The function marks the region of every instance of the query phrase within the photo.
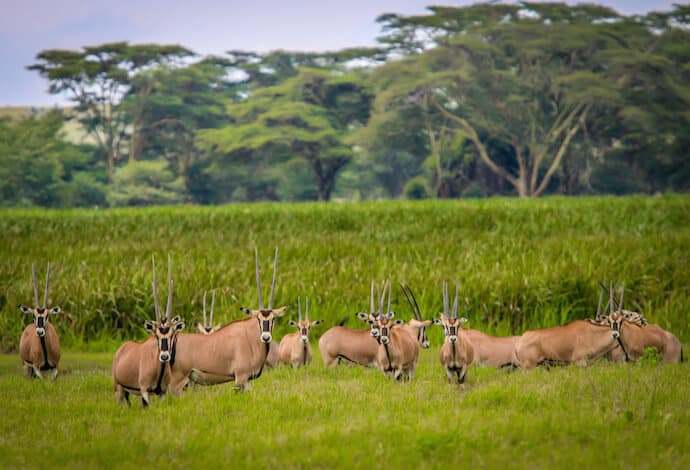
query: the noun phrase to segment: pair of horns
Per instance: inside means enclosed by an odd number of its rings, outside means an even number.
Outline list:
[[[210,315],[207,323],[206,299],[207,293],[205,290],[203,297],[203,315],[204,327],[211,327],[213,322],[213,316],[215,300],[215,289],[212,292],[212,299],[211,304]]]
[[[611,315],[615,310],[615,291],[612,280],[610,281],[608,289],[603,282],[600,281],[600,285],[602,289],[600,293],[598,305],[597,310],[597,318],[601,313],[601,307],[603,296],[604,291],[609,290],[609,298],[605,311],[608,307]],[[623,304],[624,296],[625,282],[623,282],[621,286],[620,301],[618,304],[618,314],[622,313]]]
[[[155,256],[152,254],[153,279],[152,283],[153,289],[154,305],[157,322],[166,322],[170,316],[172,308],[173,286],[173,281],[171,275],[171,259],[169,254],[168,257],[168,295],[166,307],[165,317],[161,320],[161,311],[158,299],[157,280],[155,262]]]
[[[420,309],[417,302],[416,297],[413,292],[409,285],[400,283],[400,286],[406,298],[414,316],[418,321],[423,321]]]
[[[390,313],[391,309],[391,305],[390,284],[388,280],[386,280],[383,285],[383,289],[381,293],[378,287],[376,287],[377,296],[379,297],[379,307],[376,311],[374,292],[375,284],[372,280],[371,287],[371,301],[370,308],[371,313],[376,313],[380,315],[384,313],[384,306],[386,298],[387,292],[388,290],[388,300],[387,309],[385,313]]]
[[[262,294],[260,275],[259,267],[258,248],[255,247],[255,256],[256,278],[258,293],[259,309],[262,310],[264,309]],[[275,291],[277,271],[278,257],[278,247],[275,248],[273,275],[272,283],[269,301],[268,309],[273,309],[273,304]]]
[[[38,287],[35,269],[35,265],[36,264],[32,263],[32,278],[34,294],[35,308],[40,308],[39,299]],[[50,263],[48,263],[47,267],[45,287],[43,303],[44,310],[47,306],[48,294],[49,290],[50,268]]]
[[[449,318],[457,318],[458,311],[459,307],[459,282],[456,282],[456,290],[453,305],[452,313],[450,312],[449,303],[448,283],[444,280],[443,287],[443,298],[444,314]]]
[[[308,297],[306,297],[305,316],[304,320],[309,321],[309,316],[308,318],[309,312],[309,306]],[[298,298],[298,307],[299,321],[302,321],[302,316],[301,301],[299,297]]]

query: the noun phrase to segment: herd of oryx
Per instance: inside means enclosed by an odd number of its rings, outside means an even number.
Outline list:
[[[425,329],[432,324],[443,326],[445,339],[440,352],[440,361],[449,380],[464,384],[468,368],[471,364],[532,369],[538,365],[575,364],[583,366],[604,357],[614,361],[632,361],[642,356],[647,347],[655,348],[665,361],[674,363],[683,361],[682,345],[675,336],[657,325],[649,324],[641,314],[623,309],[624,287],[616,300],[613,285],[603,286],[594,320],[575,320],[565,325],[527,331],[520,336],[496,337],[464,327],[468,319],[458,316],[459,285],[451,307],[447,283],[442,284],[443,310],[438,319],[424,320],[412,288],[400,285],[414,315],[407,323],[394,317],[391,307],[391,285],[386,281],[381,288],[372,283],[369,312],[356,314],[370,326],[363,330],[347,328],[341,325],[330,328],[319,338],[319,347],[325,366],[333,366],[344,361],[378,369],[396,380],[413,379],[420,347],[429,348]],[[308,333],[322,320],[310,321],[308,297],[303,314],[301,302],[298,298],[298,320],[288,323],[298,331],[285,335],[277,345],[272,334],[275,319],[284,315],[288,306],[274,307],[278,257],[276,247],[270,295],[266,307],[263,301],[257,249],[255,255],[258,309],[241,308],[248,318],[213,327],[214,292],[207,320],[206,293],[203,298],[203,324],[197,324],[199,333],[182,333],[185,323],[177,316],[172,316],[173,284],[170,259],[168,259],[168,294],[164,313],[159,305],[155,263],[153,259],[153,299],[156,319],[145,322],[145,328],[152,336],[142,342],[127,341],[115,353],[112,370],[116,402],[128,401],[131,393],[141,395],[143,408],[150,404],[150,394],[182,393],[190,383],[210,385],[233,381],[238,391],[247,389],[250,381],[259,377],[265,367],[271,368],[282,362],[296,367],[308,365],[313,357]],[[18,306],[22,312],[33,316],[33,323],[27,326],[21,335],[19,348],[25,376],[43,378],[46,373],[56,379],[61,352],[57,332],[49,321],[50,315],[61,313],[60,307],[47,308],[51,267],[48,263],[43,301],[40,307],[35,268],[31,265],[35,307]],[[605,290],[609,292],[607,305],[601,309]]]

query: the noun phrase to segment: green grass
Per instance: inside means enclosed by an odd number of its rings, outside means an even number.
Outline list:
[[[421,307],[429,317],[441,308],[441,281],[459,279],[462,283],[461,313],[470,319],[470,326],[498,334],[520,333],[528,328],[553,325],[594,315],[598,294],[598,279],[626,280],[626,306],[640,311],[686,341],[690,339],[690,196],[669,196],[663,197],[550,198],[538,200],[497,199],[468,201],[388,202],[334,204],[271,204],[107,210],[0,210],[0,350],[16,351],[18,339],[26,321],[15,306],[32,301],[30,262],[37,262],[39,271],[52,261],[51,302],[64,308],[56,323],[63,345],[75,350],[112,351],[123,339],[144,336],[143,321],[152,317],[151,255],[156,253],[164,297],[166,255],[172,255],[175,284],[175,312],[190,324],[200,316],[200,303],[204,290],[217,288],[216,319],[224,322],[241,317],[239,306],[256,304],[253,249],[259,247],[265,290],[269,290],[273,247],[281,247],[276,303],[292,305],[287,317],[294,316],[297,296],[310,296],[313,318],[322,317],[329,326],[349,314],[349,325],[358,325],[353,314],[367,308],[370,280],[407,281],[417,293]],[[394,293],[394,307],[404,319],[411,315],[397,287]],[[278,336],[288,331],[285,321],[277,323]]]
[[[421,351],[417,375],[411,383],[394,383],[375,370],[352,367],[325,370],[316,351],[314,361],[307,369],[294,370],[283,367],[263,374],[246,394],[236,394],[230,385],[191,388],[183,396],[157,400],[144,412],[134,400],[132,408],[114,403],[109,367],[113,354],[65,354],[60,377],[55,383],[22,379],[18,356],[0,356],[0,400],[3,404],[0,426],[0,459],[3,468],[35,468],[39,467],[70,468],[166,466],[177,468],[253,467],[382,468],[440,468],[450,464],[469,466],[519,468],[690,468],[688,366],[659,366],[646,362],[634,365],[598,363],[586,369],[574,367],[508,373],[486,368],[471,368],[465,390],[448,383],[438,360],[438,347]]]

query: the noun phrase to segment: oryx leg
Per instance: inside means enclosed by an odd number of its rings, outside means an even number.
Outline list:
[[[240,392],[247,391],[250,389],[249,374],[236,374],[235,379],[235,391]]]
[[[322,357],[325,368],[326,367],[333,367],[339,365],[340,361],[340,357],[333,357],[326,355]]]
[[[464,384],[466,376],[467,371],[467,367],[466,366],[458,369],[457,368],[458,379],[458,383],[460,384]]]
[[[43,375],[41,370],[39,368],[35,367],[33,367],[33,371],[36,376],[40,379],[43,379]]]
[[[449,368],[445,368],[445,371],[448,378],[451,383],[452,383],[456,381],[456,378],[453,370]]]
[[[55,381],[58,375],[58,371],[57,367],[53,369],[52,368],[51,375],[51,380]]]
[[[146,391],[146,387],[142,387],[141,389],[141,393],[142,409],[146,409],[150,404],[150,396],[147,390]]]
[[[28,379],[34,378],[33,377],[33,367],[32,365],[25,362],[24,364],[23,362],[23,375]]]

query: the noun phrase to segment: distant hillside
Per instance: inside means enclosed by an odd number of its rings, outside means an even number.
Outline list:
[[[39,116],[53,109],[60,109],[68,116],[73,114],[73,107],[39,106],[0,106],[0,118],[7,117],[14,119],[22,119],[34,115]],[[94,138],[87,135],[80,123],[75,120],[71,120],[66,122],[63,128],[65,135],[65,139],[73,143],[80,144],[84,143],[95,144],[96,142]]]

